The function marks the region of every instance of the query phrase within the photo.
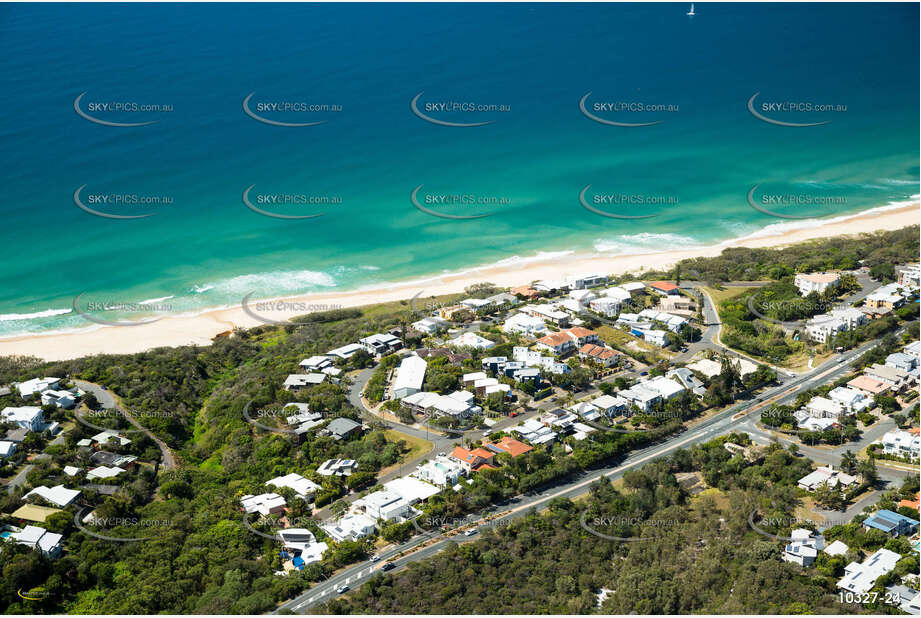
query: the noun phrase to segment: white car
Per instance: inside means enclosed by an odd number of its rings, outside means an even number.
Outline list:
[[[342,585],[335,589],[338,594],[342,594],[350,590],[350,587],[347,585]]]
[[[477,534],[477,529],[469,529],[464,532],[464,536],[465,536],[469,537],[474,535]]]

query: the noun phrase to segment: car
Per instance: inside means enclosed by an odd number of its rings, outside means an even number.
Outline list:
[[[840,357],[837,362],[840,363],[842,363],[846,361],[847,359],[844,357]]]
[[[439,456],[443,456],[442,457],[446,456],[446,452],[445,452],[441,451],[443,452],[439,452]]]
[[[647,371],[643,371],[639,374],[642,376],[644,376],[648,375],[648,372]]]
[[[484,431],[482,435],[484,437],[489,437],[492,432],[490,431]]]
[[[469,529],[464,532],[464,536],[465,536],[469,537],[474,535],[477,534],[477,529],[473,528],[475,529]]]
[[[392,569],[397,565],[391,562],[387,562],[382,565],[381,570],[384,571],[388,571]]]
[[[381,560],[380,556],[376,555],[373,555],[370,559],[371,562],[375,563]]]
[[[347,585],[343,585],[336,588],[337,595],[338,594],[342,594],[350,590],[350,587]]]
[[[514,418],[518,416],[518,413],[516,412],[512,412],[509,414],[510,418]]]

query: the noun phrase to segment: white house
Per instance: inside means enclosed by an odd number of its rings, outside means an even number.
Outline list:
[[[113,478],[127,471],[117,466],[110,467],[106,466],[100,466],[88,471],[86,477],[88,480]]]
[[[248,514],[257,512],[264,516],[271,514],[277,514],[283,512],[286,507],[286,501],[284,497],[275,493],[265,493],[258,495],[245,495],[241,497],[241,502],[244,512]]]
[[[75,406],[76,400],[76,396],[69,391],[53,390],[46,390],[41,395],[41,399],[42,405],[54,405],[61,408],[67,409],[71,409]]]
[[[782,558],[785,561],[795,563],[805,567],[811,566],[814,562],[817,556],[818,552],[824,548],[824,539],[821,534],[811,532],[809,530],[800,528],[792,531],[790,536],[791,542],[785,546]]]
[[[299,364],[299,366],[310,372],[319,372],[328,367],[332,366],[332,360],[326,356],[313,356],[303,360]]]
[[[606,289],[602,292],[604,296],[620,302],[621,303],[631,300],[631,293],[622,287],[617,286]]]
[[[63,536],[59,534],[49,532],[45,529],[37,526],[27,525],[20,531],[11,533],[10,537],[13,542],[38,550],[47,557],[52,558],[56,558],[60,556],[62,549],[62,544]]]
[[[547,327],[542,319],[523,313],[517,313],[505,322],[502,329],[504,333],[519,333],[534,337],[543,336],[547,331]]]
[[[286,487],[292,489],[298,497],[304,500],[309,501],[321,487],[315,483],[296,473],[290,473],[290,474],[273,478],[265,483],[266,486],[272,486],[280,488]]]
[[[358,465],[356,460],[348,459],[330,459],[323,462],[317,469],[317,474],[324,476],[341,476],[346,477],[357,471]]]
[[[5,422],[13,423],[19,427],[31,431],[41,431],[45,424],[41,407],[36,406],[22,406],[18,407],[7,407],[0,411],[0,418]]]
[[[652,329],[654,330],[648,330],[643,332],[643,339],[647,342],[660,347],[663,347],[667,344],[666,331]]]
[[[409,506],[404,498],[394,492],[387,490],[381,490],[372,493],[354,502],[354,506],[369,517],[375,520],[394,521],[401,521],[409,512]]]
[[[326,524],[322,526],[323,530],[331,537],[338,542],[349,540],[354,541],[364,538],[374,533],[376,529],[376,522],[365,514],[353,512],[330,524]]]
[[[451,323],[447,320],[443,318],[435,316],[422,318],[422,319],[412,323],[412,328],[420,332],[428,334],[434,334],[445,331],[449,328]]]
[[[837,284],[840,279],[840,275],[836,273],[813,273],[809,274],[797,274],[794,279],[794,284],[798,289],[801,295],[805,296],[814,291],[821,294],[831,286]]]
[[[453,486],[457,484],[460,478],[464,476],[466,471],[463,465],[458,462],[447,457],[438,455],[437,457],[418,466],[414,475],[439,487]]]
[[[477,310],[485,309],[491,306],[491,302],[487,299],[470,298],[463,300],[458,303],[474,312],[479,311]]]
[[[897,553],[882,547],[861,563],[852,562],[845,567],[845,576],[837,582],[837,587],[848,592],[861,594],[867,593],[881,576],[891,572],[902,557]]]
[[[899,352],[888,355],[885,361],[886,366],[898,369],[906,372],[910,372],[918,366],[918,357],[908,354]]]
[[[485,350],[493,347],[496,345],[493,341],[469,331],[462,334],[456,338],[449,341],[449,344],[461,348],[467,347],[479,350]]]
[[[642,384],[636,384],[630,388],[620,391],[619,396],[625,399],[632,404],[636,405],[642,412],[648,412],[652,409],[653,405],[661,400],[661,395],[655,390],[649,388]]]
[[[358,344],[370,354],[378,358],[388,355],[402,348],[403,346],[402,341],[394,335],[378,333],[358,340]]]
[[[881,438],[884,454],[908,458],[911,460],[917,460],[921,454],[921,437],[912,434],[906,431],[899,430],[888,432]]]
[[[415,355],[405,357],[397,370],[397,376],[393,383],[393,395],[395,399],[401,399],[409,395],[419,392],[422,388],[428,363],[423,359]]]
[[[622,305],[622,301],[618,299],[609,297],[602,297],[590,301],[589,306],[592,310],[606,317],[614,317],[620,312]]]
[[[16,452],[17,446],[15,442],[3,440],[4,441],[0,441],[0,458],[7,458],[11,456]]]
[[[842,405],[837,402],[824,397],[815,396],[806,404],[805,409],[812,418],[826,418],[837,419],[844,415],[850,414],[850,412],[842,407]]]
[[[679,383],[664,376],[657,376],[640,383],[646,388],[656,392],[661,396],[663,400],[668,401],[673,399],[686,389]]]
[[[590,274],[577,277],[571,277],[567,278],[567,282],[570,288],[578,290],[601,285],[607,283],[608,279],[606,276],[595,274]]]
[[[59,388],[60,379],[52,377],[45,377],[43,378],[34,378],[21,383],[15,383],[14,385],[20,393],[21,397],[25,398],[37,393],[41,393],[47,390],[53,390]]]
[[[806,333],[813,341],[824,343],[839,333],[851,330],[867,322],[867,316],[858,309],[851,307],[840,309],[834,309],[828,313],[815,316],[806,322]]]
[[[603,395],[591,401],[591,405],[608,417],[613,417],[618,416],[626,412],[630,403],[628,400],[621,396]]]
[[[863,411],[872,404],[872,400],[861,391],[848,387],[837,387],[828,392],[828,399],[837,404],[850,413],[855,413]]]
[[[842,491],[847,489],[854,485],[857,481],[856,477],[833,469],[829,466],[824,466],[818,468],[798,481],[798,486],[807,491],[814,491],[821,485],[827,485],[830,487],[840,487]]]
[[[62,485],[51,487],[39,486],[24,495],[23,500],[34,496],[42,499],[61,508],[65,507],[74,502],[81,494],[81,490],[76,490],[68,489]]]

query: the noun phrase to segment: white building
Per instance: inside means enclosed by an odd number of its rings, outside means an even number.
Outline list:
[[[642,384],[636,384],[630,388],[620,391],[618,395],[639,408],[641,412],[648,413],[657,402],[661,401],[661,395],[655,390],[648,388]]]
[[[403,405],[416,413],[430,413],[433,417],[448,416],[459,418],[467,418],[479,413],[483,410],[474,404],[474,394],[467,391],[458,391],[444,396],[434,392],[421,391],[408,396],[402,399]]]
[[[577,277],[571,277],[567,278],[567,283],[571,288],[575,290],[588,288],[606,284],[608,280],[606,276],[595,274],[590,274]]]
[[[899,352],[888,355],[885,361],[886,366],[898,369],[906,372],[910,372],[916,368],[918,364],[918,357],[908,354]]]
[[[45,529],[37,526],[27,525],[20,531],[10,533],[10,539],[15,543],[39,550],[41,553],[50,558],[56,558],[60,556],[62,549],[62,544],[63,536],[59,534],[49,532]]]
[[[830,487],[838,487],[843,491],[853,486],[857,481],[856,477],[833,469],[829,466],[824,466],[818,468],[798,481],[798,486],[807,491],[814,491],[821,485],[827,485]]]
[[[503,332],[508,333],[518,333],[537,338],[546,334],[548,330],[543,320],[539,318],[523,313],[517,313],[505,322],[502,328]]]
[[[273,478],[265,483],[266,486],[272,486],[280,488],[286,487],[292,489],[299,498],[309,501],[321,487],[315,483],[296,473],[290,473],[290,474]]]
[[[384,334],[379,333],[358,340],[358,344],[370,354],[378,358],[388,355],[402,348],[402,341],[397,337],[393,335],[384,333]]]
[[[407,396],[421,391],[424,381],[427,366],[427,362],[423,359],[415,355],[405,357],[397,370],[397,376],[393,383],[393,395],[395,399],[401,399]]]
[[[42,378],[36,378],[20,383],[13,384],[19,392],[21,397],[25,398],[37,393],[41,393],[47,390],[53,390],[59,388],[60,379],[52,377],[46,377]]]
[[[11,456],[16,452],[17,446],[15,442],[3,440],[4,441],[0,441],[0,458],[7,458]]]
[[[810,274],[797,274],[794,280],[794,284],[798,289],[801,295],[805,296],[814,291],[821,294],[831,286],[837,284],[840,279],[840,275],[836,273],[814,273]]]
[[[647,342],[660,347],[663,347],[667,344],[666,331],[652,329],[654,330],[647,330],[643,332],[643,339]]]
[[[423,480],[440,487],[454,486],[458,483],[459,479],[465,475],[466,470],[460,463],[445,456],[438,456],[431,460],[419,465],[414,473],[414,475]]]
[[[60,408],[71,409],[75,406],[76,400],[76,396],[69,391],[55,390],[46,390],[41,395],[41,401],[42,405],[54,405]]]
[[[815,396],[806,404],[805,409],[811,418],[829,418],[837,420],[842,416],[852,413],[845,409],[837,402],[824,397]]]
[[[319,372],[327,367],[332,366],[332,360],[326,356],[314,356],[303,360],[299,364],[299,366],[310,372]]]
[[[324,476],[341,476],[346,477],[357,471],[358,465],[356,460],[348,459],[330,459],[323,462],[317,469],[317,474]]]
[[[614,417],[624,414],[627,410],[630,402],[622,396],[603,395],[591,401],[591,405],[603,414],[609,417]]]
[[[622,287],[617,286],[606,289],[602,292],[604,296],[620,302],[621,303],[631,300],[631,293]]]
[[[389,490],[378,490],[354,502],[354,507],[369,517],[374,520],[393,521],[401,521],[409,512],[409,505],[403,497]]]
[[[19,407],[7,407],[0,411],[0,418],[5,422],[13,423],[19,427],[31,431],[41,431],[45,424],[41,407],[35,406],[23,406]]]
[[[899,270],[898,279],[897,283],[901,286],[917,290],[921,285],[921,265],[917,264],[910,264]]]
[[[622,305],[622,301],[618,299],[609,297],[602,297],[590,301],[589,306],[592,310],[604,316],[609,318],[617,316],[621,309]]]
[[[837,387],[828,392],[828,399],[837,404],[849,413],[855,413],[860,412],[868,408],[872,404],[872,400],[861,391],[848,387]]]
[[[640,383],[646,388],[656,392],[661,396],[663,400],[668,401],[673,399],[686,389],[679,383],[664,376],[657,376]]]
[[[432,317],[427,317],[412,323],[412,328],[420,332],[428,334],[435,334],[447,330],[450,326],[450,322],[443,318],[434,316]]]
[[[373,534],[376,530],[376,522],[365,514],[353,512],[346,515],[335,522],[328,524],[322,525],[323,530],[331,537],[338,542],[347,541],[355,541]]]
[[[888,573],[894,569],[896,564],[902,559],[901,555],[885,548],[881,548],[861,563],[852,562],[845,567],[845,576],[837,582],[837,587],[852,593],[862,594],[868,592],[875,584],[879,577]]]
[[[81,490],[76,490],[68,489],[62,485],[52,487],[42,486],[34,488],[23,496],[24,500],[34,496],[42,499],[58,507],[63,508],[74,502],[81,494]]]
[[[808,567],[813,564],[817,556],[818,552],[824,548],[824,539],[821,534],[813,533],[809,530],[800,528],[792,531],[790,536],[791,542],[785,546],[782,558],[785,561],[798,564],[803,567]]]
[[[462,334],[456,338],[449,341],[449,344],[461,348],[467,347],[479,350],[485,350],[493,347],[496,345],[493,341],[469,331]]]
[[[868,322],[866,315],[858,309],[851,307],[840,309],[834,309],[828,313],[815,316],[806,322],[806,332],[811,339],[819,343],[824,343],[840,332],[848,331]]]
[[[241,497],[241,502],[244,512],[248,514],[255,512],[259,513],[263,516],[280,513],[284,511],[286,506],[286,501],[284,497],[275,493],[265,493],[258,495],[246,495]]]
[[[461,300],[459,304],[469,309],[474,312],[479,311],[477,310],[485,309],[491,306],[491,302],[485,299],[473,298],[467,298],[469,299]]]
[[[886,433],[881,440],[884,453],[891,455],[908,458],[911,460],[917,460],[921,454],[921,437],[908,433],[910,432],[898,430]]]
[[[126,471],[118,466],[114,466],[110,467],[106,466],[100,466],[88,471],[86,476],[87,480],[113,478]]]

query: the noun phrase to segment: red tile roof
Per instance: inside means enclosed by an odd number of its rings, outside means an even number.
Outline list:
[[[533,450],[531,447],[519,441],[507,436],[505,436],[491,446],[510,454],[513,458]]]
[[[652,288],[663,291],[670,291],[678,289],[677,285],[669,282],[663,281],[655,281],[648,284]]]

